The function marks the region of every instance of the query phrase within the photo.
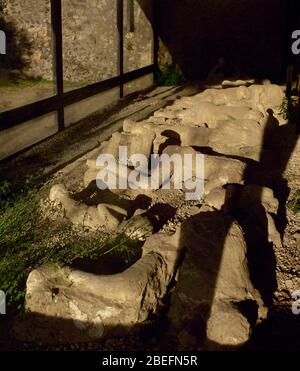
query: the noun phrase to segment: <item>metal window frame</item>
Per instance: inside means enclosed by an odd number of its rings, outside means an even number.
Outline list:
[[[64,92],[63,66],[63,46],[62,23],[62,7],[61,0],[51,0],[51,19],[53,47],[53,69],[56,94],[48,98],[26,105],[0,113],[0,132],[52,112],[57,112],[58,124],[58,132],[65,129],[64,120],[64,107],[98,94],[112,88],[120,87],[120,98],[124,97],[124,84],[136,79],[155,72],[157,68],[157,57],[154,51],[154,59],[153,64],[131,72],[124,73],[124,0],[116,0],[117,10],[117,18],[116,20],[118,32],[118,76],[77,89],[68,92]],[[156,23],[152,21],[153,25],[154,49],[157,52],[157,36]],[[152,0],[154,10],[156,0]]]
[[[128,28],[128,32],[132,32],[131,33],[135,32],[135,14],[134,9],[135,11],[135,5],[134,0],[127,0],[127,13],[128,21],[127,19]]]

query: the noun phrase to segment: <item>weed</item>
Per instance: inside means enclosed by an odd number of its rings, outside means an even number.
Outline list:
[[[300,189],[293,194],[293,195],[291,199],[287,204],[288,209],[292,211],[295,214],[299,212],[300,212]]]
[[[133,51],[134,49],[134,45],[130,39],[127,43],[127,50],[129,51]]]
[[[4,78],[0,78],[0,91],[9,92],[13,92],[24,89],[29,88],[50,88],[48,89],[54,88],[54,82],[50,80],[40,79],[29,79],[21,78],[16,80]],[[86,81],[81,81],[75,82],[67,80],[64,80],[64,84],[66,88],[74,88],[84,86],[88,84],[88,82]]]
[[[173,86],[182,85],[184,82],[184,78],[182,73],[180,69],[177,65],[169,63],[162,67],[156,77],[157,84],[161,86]]]
[[[6,181],[1,181],[0,186],[1,197],[0,220],[0,290],[6,291],[8,304],[11,309],[21,309],[24,301],[26,281],[28,274],[35,268],[43,264],[71,264],[75,259],[84,258],[91,260],[98,260],[105,255],[110,255],[122,262],[124,269],[133,263],[140,252],[140,248],[134,236],[128,235],[125,229],[114,235],[109,234],[102,228],[91,230],[81,226],[74,227],[70,222],[62,218],[54,220],[49,216],[45,215],[40,206],[40,192],[35,188],[28,188],[20,194],[13,194],[14,187]]]
[[[280,108],[280,113],[285,120],[294,121],[296,120],[297,114],[298,98],[294,97],[285,97]]]

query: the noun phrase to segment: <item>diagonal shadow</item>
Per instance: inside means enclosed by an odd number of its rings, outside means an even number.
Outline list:
[[[262,187],[266,186],[274,190],[275,196],[280,200],[280,212],[275,222],[282,234],[285,227],[285,206],[288,195],[288,188],[283,174],[298,139],[295,122],[288,121],[288,124],[280,127],[272,111],[268,111],[269,116],[265,129],[259,162],[255,163],[251,162],[247,167],[244,174],[245,184],[255,184],[263,186],[255,188],[251,198],[256,201],[246,210],[238,209],[236,203],[239,197],[240,189],[232,197],[231,187],[227,187],[226,201],[222,211],[204,211],[190,218],[182,227],[181,242],[186,248],[186,254],[183,264],[180,269],[179,278],[176,286],[177,294],[174,301],[180,296],[186,298],[177,307],[178,313],[171,312],[170,316],[175,316],[176,330],[181,327],[183,341],[177,347],[190,350],[196,350],[208,345],[214,348],[228,348],[217,344],[213,344],[208,341],[206,334],[208,320],[210,316],[215,294],[219,272],[224,250],[224,245],[234,222],[238,222],[243,231],[247,247],[247,256],[252,284],[259,291],[266,307],[271,307],[273,294],[277,287],[275,270],[276,262],[272,243],[268,242],[268,222],[265,211],[261,203],[262,198]],[[239,309],[245,316],[252,326],[258,318],[257,307],[250,302],[238,303]],[[278,138],[285,140],[285,147],[276,147]],[[201,265],[207,267],[206,271],[200,272]],[[186,300],[187,305],[183,305]]]

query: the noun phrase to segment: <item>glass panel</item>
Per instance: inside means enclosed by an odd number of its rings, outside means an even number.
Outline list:
[[[154,82],[154,77],[152,72],[151,74],[149,74],[140,78],[134,80],[125,84],[124,85],[124,96],[126,96],[134,93],[140,91],[142,91],[148,88],[153,86]]]
[[[62,0],[63,36],[64,79],[65,81],[65,91],[67,91],[81,87],[117,76],[118,72],[117,43],[117,16],[116,1],[112,0],[88,0],[82,1],[66,0]]]
[[[65,126],[68,127],[75,123],[95,113],[109,105],[117,101],[120,97],[120,91],[119,86],[115,88],[111,89],[93,96],[85,99],[81,101],[65,107]]]
[[[6,130],[0,131],[0,160],[1,160],[26,148],[41,141],[46,138],[54,134],[58,131],[57,120],[57,116],[56,112],[53,112],[21,124]]]
[[[153,32],[151,23],[149,19],[151,18],[151,7],[143,8],[140,6],[138,1],[134,0],[124,0],[124,72],[129,72],[153,64]]]
[[[51,20],[50,1],[37,1],[33,8],[31,0],[20,0],[16,1],[10,1],[0,2],[0,29],[2,32],[1,42],[5,42],[6,49],[5,54],[0,54],[0,112],[6,111],[21,106],[41,100],[55,94],[55,87],[53,82],[52,53],[52,39]]]

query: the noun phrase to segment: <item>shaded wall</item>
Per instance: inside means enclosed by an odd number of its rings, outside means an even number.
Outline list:
[[[204,79],[221,56],[231,61],[241,74],[260,78],[261,77],[278,78],[283,72],[283,56],[285,52],[286,16],[286,0],[160,0],[156,2],[159,19],[159,31],[160,37],[170,52],[175,62],[179,64],[188,79]]]

